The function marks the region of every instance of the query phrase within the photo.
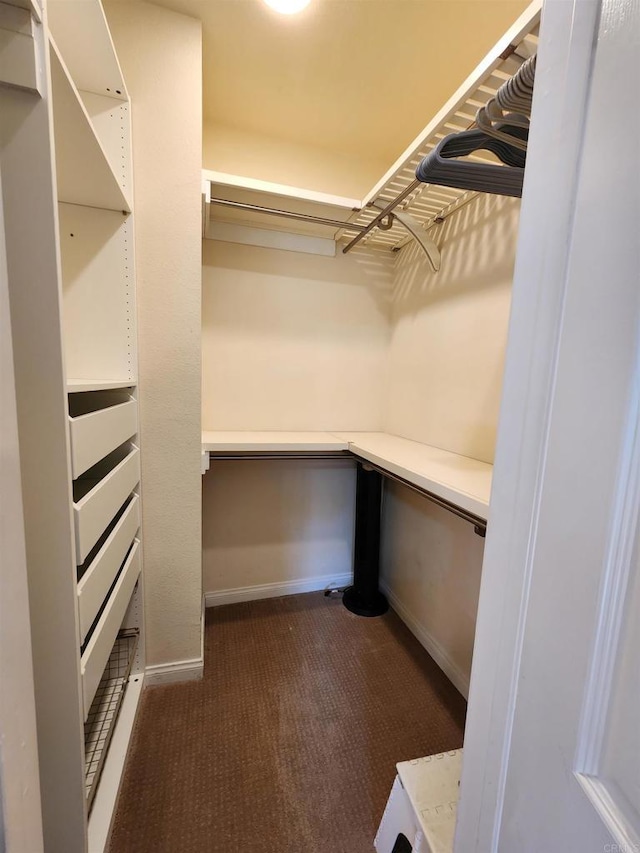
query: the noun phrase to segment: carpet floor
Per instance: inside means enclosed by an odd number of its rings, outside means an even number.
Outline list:
[[[396,762],[461,747],[466,703],[394,612],[372,620],[351,615],[338,600],[312,593],[225,606],[206,611],[205,674],[203,681],[147,688],[143,695],[115,818],[109,853],[347,853],[369,853],[395,774]]]

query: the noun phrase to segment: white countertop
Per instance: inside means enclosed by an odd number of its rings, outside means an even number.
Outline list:
[[[488,513],[493,465],[424,444],[382,432],[352,432],[216,431],[202,433],[202,450],[225,452],[313,452],[350,450],[354,454],[455,505],[483,519],[487,518]]]

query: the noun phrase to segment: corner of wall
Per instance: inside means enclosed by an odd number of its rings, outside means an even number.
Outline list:
[[[202,29],[200,21],[150,3],[107,3],[106,12],[131,99],[132,107],[136,231],[135,235],[139,342],[139,384],[143,520],[145,539],[145,615],[147,662],[147,683],[201,672],[202,555],[201,550],[201,274],[202,60]]]

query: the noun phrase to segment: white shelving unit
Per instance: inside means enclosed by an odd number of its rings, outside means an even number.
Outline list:
[[[137,403],[135,272],[132,229],[132,172],[129,100],[100,0],[49,0],[44,20],[36,3],[23,1],[16,12],[32,14],[30,36],[41,81],[26,90],[8,79],[0,89],[0,108],[10,131],[2,162],[7,244],[11,246],[11,292],[22,473],[25,483],[25,514],[44,840],[46,850],[100,852],[106,845],[125,757],[144,678],[140,472]],[[38,252],[21,236],[35,229],[38,235]]]
[[[137,433],[135,280],[132,231],[130,117],[128,97],[100,0],[87,0],[74,4],[53,0],[50,4],[52,88],[63,290],[63,336],[66,364],[77,575],[76,597],[78,612],[81,689],[85,739],[85,764],[88,780],[89,833],[96,809],[102,812],[115,804],[120,775],[112,771],[105,777],[114,790],[100,797],[101,774],[110,764],[109,744],[119,723],[118,712],[134,677],[136,698],[143,675],[144,640],[137,642],[135,655],[130,643],[120,638],[125,620],[138,639],[142,634],[142,608],[132,602],[141,598],[142,546],[140,540],[140,466]],[[103,833],[93,833],[92,849],[101,849],[107,841],[109,816],[99,812],[97,820]],[[96,720],[99,724],[100,755],[96,758]],[[122,668],[122,647],[130,658]],[[131,720],[122,722],[131,731]],[[137,618],[126,620],[133,611]]]
[[[67,393],[74,393],[92,391],[112,390],[130,388],[134,386],[135,382],[129,379],[115,380],[84,379],[77,378],[67,382]]]

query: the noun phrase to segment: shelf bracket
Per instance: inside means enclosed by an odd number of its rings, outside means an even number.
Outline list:
[[[202,181],[202,237],[206,240],[210,223],[211,199],[211,185],[209,181]]]
[[[432,270],[435,274],[440,270],[441,264],[441,254],[439,249],[432,239],[431,240],[418,221],[405,211],[398,211],[396,208],[391,215],[404,227],[419,244],[423,250],[426,256]],[[378,210],[384,210],[383,206],[373,201],[370,206]]]

